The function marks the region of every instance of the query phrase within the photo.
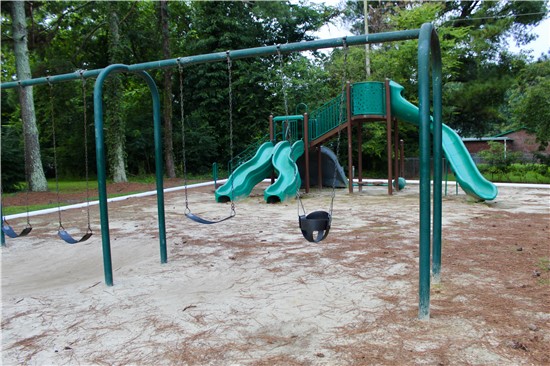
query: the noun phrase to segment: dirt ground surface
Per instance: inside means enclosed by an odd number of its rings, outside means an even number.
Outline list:
[[[166,193],[168,263],[160,265],[156,197],[135,198],[108,204],[115,286],[107,287],[104,280],[98,206],[90,207],[95,236],[83,243],[68,246],[56,237],[57,213],[30,218],[35,228],[27,238],[9,239],[1,251],[2,329],[2,361],[4,365],[411,365],[550,365],[550,189],[500,187],[497,199],[491,202],[474,202],[463,193],[443,197],[442,283],[431,285],[430,320],[418,320],[418,253],[419,199],[418,186],[412,184],[389,198],[384,187],[367,187],[351,195],[345,190],[337,190],[332,228],[327,240],[315,245],[304,240],[297,226],[297,203],[293,200],[271,206],[263,202],[263,184],[254,189],[251,196],[237,203],[237,217],[217,225],[201,225],[184,218],[184,191]],[[212,186],[188,191],[192,212],[213,219],[229,214],[229,205],[214,203]],[[63,211],[64,226],[77,237],[85,229],[86,209]],[[330,189],[310,193],[302,201],[308,211],[329,209]],[[24,227],[25,218],[10,221],[17,228]]]

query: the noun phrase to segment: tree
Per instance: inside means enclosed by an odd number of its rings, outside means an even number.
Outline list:
[[[24,156],[24,150],[22,144],[22,125],[13,123],[14,124],[3,124],[1,130],[1,166],[5,168],[2,171],[2,179],[1,184],[2,192],[12,192],[21,189],[21,183],[24,179],[25,175]],[[4,116],[4,111],[2,113]]]
[[[544,150],[550,141],[550,58],[546,56],[538,61],[528,65],[519,73],[516,82],[509,95],[508,102],[512,113],[512,117],[516,127],[526,127],[535,132],[537,140],[540,144],[540,150]]]
[[[66,1],[62,2],[32,2],[30,35],[31,67],[36,76],[61,74],[83,69],[101,69],[112,63],[132,64],[172,57],[161,51],[162,28],[150,24],[159,24],[159,5],[155,2],[123,2]],[[334,12],[325,6],[297,4],[287,2],[236,2],[166,2],[170,17],[168,25],[171,53],[181,57],[200,54],[313,39],[313,32],[334,16]],[[118,74],[118,79],[112,74],[106,81],[104,94],[106,143],[111,177],[117,172],[128,174],[148,174],[154,170],[150,93],[142,79],[128,74]],[[187,128],[188,166],[192,172],[208,171],[213,161],[223,162],[229,157],[228,88],[227,64],[219,62],[185,67],[184,98]],[[281,114],[283,102],[280,90],[277,57],[271,56],[232,60],[234,138],[234,153],[238,152],[268,133],[268,117],[271,112]],[[79,164],[83,139],[80,127],[82,99],[78,89],[80,81],[53,85],[54,105],[59,145],[57,152],[60,173],[83,176],[83,167]],[[284,56],[285,74],[289,81],[288,98],[291,102],[319,103],[331,96],[330,78],[317,60],[313,61],[303,55],[292,53]],[[38,128],[42,131],[41,138],[43,160],[51,159],[52,153],[48,122],[49,100],[48,86],[34,87]],[[169,116],[171,107],[179,109],[179,98],[174,98],[178,82],[172,75],[170,83],[166,82],[164,70],[149,70],[164,95],[165,126],[179,119],[179,113]],[[13,78],[12,54],[4,52],[9,31],[2,27],[2,76],[8,80]],[[178,129],[166,130],[166,147],[170,136],[174,139],[174,157],[180,156],[178,145],[181,137]],[[9,102],[9,109],[17,110],[17,103]],[[88,98],[93,83],[88,81]]]
[[[172,116],[172,69],[168,69],[164,71],[163,88],[164,91],[163,96],[164,106],[163,110],[164,126],[164,140],[165,170],[168,177],[172,178],[176,177],[174,159],[173,135]],[[161,0],[159,3],[160,24],[162,36],[162,51],[164,59],[171,59],[168,4],[166,0]]]
[[[392,26],[388,23],[389,17],[395,15],[399,8],[406,5],[402,2],[398,1],[370,1],[368,4],[368,25],[369,33],[377,33],[390,31]],[[342,13],[341,17],[345,23],[350,25],[350,29],[353,34],[364,34],[364,18],[365,14],[363,1],[347,1],[345,9]]]
[[[491,174],[491,180],[494,175],[501,174],[508,174],[512,165],[520,160],[522,153],[520,152],[506,152],[504,144],[494,141],[488,141],[489,149],[480,151],[479,155],[488,165],[487,171]]]
[[[522,2],[518,1],[450,1],[442,3],[446,19],[442,24],[451,26],[456,29],[463,28],[469,29],[468,35],[459,45],[466,51],[458,55],[459,66],[458,72],[445,87],[444,103],[451,106],[447,111],[445,121],[452,127],[460,131],[463,136],[481,136],[497,132],[500,126],[507,123],[506,116],[500,112],[506,103],[506,96],[514,78],[524,64],[524,55],[512,55],[507,48],[508,39],[513,39],[519,45],[524,45],[530,42],[535,36],[529,31],[540,22],[548,14],[547,1]]]
[[[21,117],[23,121],[23,130],[25,151],[26,173],[30,191],[47,191],[47,183],[42,164],[38,132],[36,121],[33,93],[32,87],[23,87],[19,89],[19,99],[21,107]],[[26,80],[32,77],[30,68],[29,55],[27,44],[28,39],[25,10],[25,3],[21,1],[13,1],[11,5],[12,24],[14,49],[18,80]]]
[[[109,153],[109,161],[111,170],[111,174],[114,182],[127,182],[126,170],[125,147],[125,120],[122,115],[122,111],[120,107],[122,103],[123,86],[120,75],[111,75],[110,83],[106,83],[107,126],[108,130],[107,145]],[[120,3],[116,2],[110,2],[108,7],[109,41],[108,45],[109,51],[109,64],[122,63],[124,50],[121,44],[121,36],[119,30],[119,13]]]
[[[192,2],[190,28],[185,37],[184,55],[192,55],[300,41],[312,39],[311,33],[334,15],[321,6],[310,7],[282,2]],[[228,113],[229,105],[227,64],[219,62],[185,67],[184,99],[188,137],[186,141],[188,164],[189,170],[207,169],[213,161],[226,161],[230,154]],[[277,73],[279,59],[275,56],[233,60],[231,72],[233,85],[232,92],[234,128],[234,153],[244,150],[247,146],[268,133],[268,116],[272,113],[281,114],[284,105],[280,88],[280,77]],[[298,80],[304,77],[303,59],[298,55],[284,55],[286,76]],[[300,60],[301,65],[295,68],[301,70],[301,75],[293,76],[291,71],[293,64],[287,60]],[[289,88],[290,93],[297,98],[304,99],[304,95],[296,96],[297,89]]]

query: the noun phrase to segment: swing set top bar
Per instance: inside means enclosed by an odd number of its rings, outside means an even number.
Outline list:
[[[409,30],[345,37],[283,44],[228,51],[231,59],[239,59],[277,54],[278,52],[287,53],[328,48],[343,47],[345,42],[348,46],[416,39],[419,37],[420,29]],[[227,52],[217,52],[214,53],[163,60],[129,65],[128,71],[133,72],[174,67],[180,65],[190,65],[222,61],[227,60]],[[94,69],[85,71],[79,70],[75,72],[46,77],[35,78],[19,81],[7,82],[0,84],[0,89],[8,89],[15,88],[19,86],[30,86],[74,80],[82,78],[86,78],[97,77],[104,69]]]

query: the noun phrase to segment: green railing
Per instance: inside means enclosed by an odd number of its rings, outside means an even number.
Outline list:
[[[336,128],[341,124],[346,122],[346,103],[344,94],[344,100],[342,105],[340,96],[333,98],[311,113],[308,125],[308,135],[310,141],[317,139]],[[278,116],[273,118],[275,137],[276,142],[278,137],[288,140],[291,144],[298,140],[303,138],[303,115],[292,115],[288,116]],[[339,110],[342,106],[342,111]],[[340,116],[342,120],[340,122]]]
[[[341,124],[346,122],[346,108],[345,95],[342,106],[341,104],[341,97],[337,96],[326,103],[311,113],[309,121],[309,141],[317,139],[336,128]],[[342,119],[340,122],[340,115],[342,115]],[[339,110],[342,107],[342,111]]]
[[[233,159],[229,160],[227,168],[229,173],[233,172],[236,169],[245,162],[249,160],[254,156],[258,149],[261,145],[269,140],[269,134],[267,134],[250,145],[244,150],[238,154],[233,157]]]
[[[292,144],[298,140],[303,139],[303,125],[304,115],[290,115],[288,116],[278,116],[273,118],[274,132],[274,142],[278,141],[278,137],[280,136],[280,140],[288,140]],[[278,124],[281,124],[279,129]]]

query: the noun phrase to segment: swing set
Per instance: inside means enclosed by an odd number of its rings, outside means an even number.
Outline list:
[[[86,91],[86,80],[83,76],[84,71],[80,69],[81,89],[83,104],[84,147],[85,163],[86,199],[87,223],[87,229],[83,236],[78,239],[74,238],[64,227],[62,223],[61,205],[57,156],[56,126],[55,121],[53,84],[49,80],[47,76],[49,88],[49,115],[51,123],[52,141],[53,145],[54,169],[56,189],[58,220],[58,230],[57,234],[62,240],[68,244],[74,244],[83,242],[89,239],[93,234],[91,227],[89,197],[88,143],[87,132],[87,114]],[[11,238],[17,238],[27,236],[32,230],[32,226],[30,222],[29,205],[29,187],[27,162],[25,153],[26,200],[26,217],[27,225],[18,235],[8,222],[5,217],[2,217],[2,233]]]
[[[183,88],[183,66],[224,61],[228,63],[229,88],[231,89],[231,61],[238,59],[312,50],[378,43],[413,40],[418,40],[418,92],[420,121],[419,125],[420,165],[419,272],[419,305],[418,318],[429,319],[430,290],[431,270],[434,282],[439,282],[441,262],[442,190],[442,164],[438,163],[442,161],[442,132],[441,115],[442,85],[441,54],[438,36],[433,25],[427,22],[418,29],[291,43],[275,46],[267,46],[169,59],[130,65],[114,64],[100,69],[4,83],[0,84],[0,90],[44,84],[50,84],[83,78],[96,78],[94,89],[94,114],[96,157],[99,198],[99,206],[105,282],[107,286],[113,286],[113,274],[111,254],[106,183],[106,170],[103,125],[103,88],[105,80],[113,73],[131,73],[143,79],[149,88],[152,99],[158,222],[161,264],[167,262],[166,236],[164,203],[162,137],[160,96],[155,82],[146,70],[176,67],[180,70],[180,88]],[[318,211],[308,214],[299,215],[300,228],[308,233],[318,232],[317,237],[305,237],[311,241],[320,241],[328,235],[332,218],[332,200],[329,211]],[[205,219],[193,214],[189,208],[186,189],[186,215],[189,219],[204,224],[212,224],[226,220],[235,216],[235,208],[232,203],[230,216],[218,221]],[[430,68],[433,94],[433,124],[430,117]],[[433,145],[433,186],[430,180],[431,145]],[[432,185],[433,187],[433,222],[431,215]],[[232,130],[232,119],[230,106],[230,129]],[[60,221],[60,232],[64,231]],[[300,205],[299,192],[297,198]]]

